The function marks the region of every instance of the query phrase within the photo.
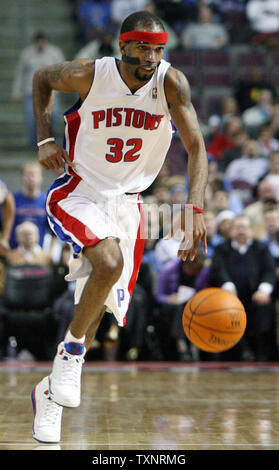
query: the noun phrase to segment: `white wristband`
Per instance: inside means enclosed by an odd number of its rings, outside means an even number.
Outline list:
[[[49,137],[51,138],[48,138],[37,143],[37,146],[40,147],[40,146],[45,144],[46,143],[50,142],[55,141],[55,138],[53,137]]]

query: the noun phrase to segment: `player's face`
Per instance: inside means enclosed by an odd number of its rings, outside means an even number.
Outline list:
[[[130,65],[132,69],[134,75],[137,80],[143,82],[147,81],[151,79],[159,63],[163,56],[164,52],[164,45],[144,43],[141,42],[131,41],[127,51],[127,55],[134,58],[138,58],[140,62],[140,65]]]

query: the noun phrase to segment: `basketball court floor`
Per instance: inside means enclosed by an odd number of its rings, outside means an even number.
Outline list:
[[[30,397],[33,386],[51,371],[51,363],[9,363],[3,361],[0,365],[0,450],[122,450],[279,450],[279,364],[225,363],[119,363],[115,362],[85,363],[82,378],[82,405],[75,409],[64,409],[63,413],[61,442],[57,445],[44,445],[37,442],[32,438],[33,412]]]

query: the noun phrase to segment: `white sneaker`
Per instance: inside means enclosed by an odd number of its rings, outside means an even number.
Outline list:
[[[86,351],[84,344],[76,343],[66,343],[62,342],[58,345],[58,349],[54,360],[52,372],[50,376],[50,387],[49,389],[52,400],[59,405],[66,407],[77,407],[80,405],[81,383],[81,373]]]
[[[60,442],[62,413],[63,408],[51,400],[49,393],[49,377],[45,377],[38,385],[36,385],[31,394],[31,398],[34,412],[33,433],[34,439],[43,443],[56,443]]]

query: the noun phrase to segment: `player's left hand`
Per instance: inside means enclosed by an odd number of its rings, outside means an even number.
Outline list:
[[[201,242],[202,244],[204,253],[207,254],[207,240],[206,235],[207,233],[202,213],[188,213],[189,209],[186,208],[174,218],[171,229],[169,233],[164,239],[169,239],[174,236],[178,229],[181,229],[184,233],[183,238],[180,244],[177,257],[182,259],[184,262],[187,258],[190,253],[190,260],[193,261],[194,260]]]

